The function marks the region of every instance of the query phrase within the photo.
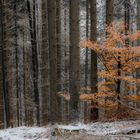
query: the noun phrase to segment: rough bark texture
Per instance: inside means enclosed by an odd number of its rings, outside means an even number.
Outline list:
[[[24,1],[20,2],[22,1],[14,1],[13,8],[14,16],[13,14],[14,22],[14,27],[15,25],[14,32],[14,43],[15,49],[14,47],[15,55],[14,57],[15,61],[15,75],[16,79],[15,84],[16,92],[16,96],[17,100],[16,105],[17,121],[17,125],[20,126],[24,124],[25,114],[24,106],[24,102],[23,85],[23,50],[22,33],[23,27],[21,23],[20,24],[19,20],[22,20],[22,16],[23,16],[21,11],[22,7],[22,6],[24,3]]]
[[[36,8],[35,4],[36,6],[35,0],[33,0],[33,6],[32,4],[33,8],[32,13],[31,15],[31,5],[29,1],[26,2],[28,2],[27,6],[28,8],[29,24],[30,29],[31,45],[31,57],[32,65],[31,63],[32,69],[33,85],[34,92],[33,93],[33,102],[34,108],[32,109],[34,109],[33,113],[34,115],[33,120],[34,118],[34,124],[35,124],[39,125],[40,123],[40,117],[39,102],[39,96],[38,81],[38,59],[37,46],[36,29]]]
[[[113,21],[113,17],[114,9],[113,8],[114,0],[106,0],[106,26],[110,26],[110,25]],[[108,114],[107,113],[106,109],[104,112],[104,115]],[[105,104],[107,100],[105,97]],[[106,31],[106,35],[107,37],[107,33]],[[108,81],[110,80],[105,80]],[[109,85],[111,86],[113,85]],[[106,29],[105,28],[105,30],[106,30]],[[111,87],[111,88],[112,88],[113,87]],[[114,88],[114,90],[115,90],[115,89]]]
[[[112,23],[113,19],[113,6],[114,0],[106,0],[106,25],[110,25]]]
[[[61,0],[57,0],[56,3],[56,36],[57,52],[57,92],[60,92],[61,90],[61,67],[62,69],[61,64],[61,54],[62,56],[61,50],[61,46],[62,48],[61,43]],[[62,113],[61,112],[62,108],[59,108],[58,113],[58,121],[60,122],[62,119],[62,115],[61,117]],[[57,102],[59,107],[61,107],[61,98],[59,97],[57,97]]]
[[[49,55],[50,53],[49,57],[50,65],[49,64],[50,68],[50,112],[49,119],[52,123],[57,121],[58,117],[58,109],[59,105],[58,107],[57,96],[57,53],[56,36],[56,0],[51,1],[49,0],[48,3],[48,25],[49,41]]]
[[[137,0],[137,30],[140,30],[140,0]],[[140,78],[140,68],[138,68],[136,72],[137,79],[138,78]],[[140,84],[137,84],[137,94],[139,94],[140,96]],[[138,43],[139,46],[140,44],[140,40],[139,39],[137,43]],[[140,61],[140,57],[139,60],[137,61]]]
[[[125,29],[125,35],[128,35],[128,33],[130,30],[130,0],[125,0],[124,3],[124,8],[125,12],[124,10],[124,15]],[[126,81],[125,83],[125,89],[124,87],[125,90],[123,94],[125,95],[129,94],[129,88],[128,90],[129,86],[129,85]],[[128,47],[129,47],[129,43],[130,43],[128,39],[126,39],[125,42],[125,46]]]
[[[3,19],[4,21],[4,16],[3,11],[4,13],[4,8],[3,1],[0,1],[0,107],[1,105],[0,110],[0,128],[4,127],[5,128],[9,126],[9,120],[8,111],[9,113],[8,109],[8,105],[7,102],[8,102],[7,98],[6,85],[5,79],[6,79],[5,67],[4,63],[5,61],[4,57],[5,59],[4,43],[4,24],[2,23],[4,23]]]
[[[7,76],[6,80],[7,88],[7,97],[9,111],[8,115],[10,120],[9,121],[10,126],[16,125],[16,126],[18,125],[17,116],[17,104],[16,87],[16,68],[15,63],[16,65],[15,56],[15,32],[15,28],[12,27],[15,26],[14,9],[14,3],[12,1],[6,0],[4,1],[5,7],[5,16],[4,23],[5,27],[4,36],[6,55],[6,62],[5,64],[7,68],[6,69],[6,74]]]
[[[97,93],[97,84],[98,80],[97,71],[98,73],[97,64],[97,54],[93,51],[91,51],[91,93]],[[96,10],[96,0],[92,1],[94,0],[90,0],[90,6],[91,6],[90,10],[91,26],[91,34],[90,36],[92,41],[96,41],[97,35],[97,25]],[[98,109],[96,108],[92,108],[91,111],[91,118],[89,119],[93,120],[97,120],[98,118]],[[93,101],[92,102],[93,107],[96,104],[98,104]]]
[[[32,50],[31,45],[31,32],[30,26],[31,22],[30,19],[31,21],[30,15],[31,17],[30,2],[27,0],[25,5],[26,7],[26,12],[25,10],[26,15],[24,21],[24,26],[26,27],[26,26],[30,28],[26,28],[24,30],[23,40],[26,42],[30,42],[30,43],[28,43],[24,44],[24,51],[23,49],[24,53],[24,87],[25,103],[25,113],[26,117],[25,121],[27,125],[32,125],[34,124],[33,119],[34,119],[33,114],[33,101],[34,87],[33,83],[32,68],[32,59],[31,54]]]
[[[48,86],[49,82],[48,69],[48,50],[49,52],[48,45],[48,24],[47,15],[48,17],[47,8],[47,2],[46,0],[42,0],[42,40],[41,57],[41,76],[42,80],[40,81],[42,81],[41,86],[42,90],[41,99],[41,123],[42,125],[47,124],[48,114],[48,110],[47,106],[48,102],[48,97],[47,99],[49,92],[49,84]]]
[[[79,93],[80,75],[80,59],[79,42],[79,0],[70,0],[70,90],[69,88],[71,98],[70,99],[70,120],[73,121],[77,120],[78,118],[79,111],[78,107],[79,97]]]
[[[2,47],[3,43],[3,36],[2,38],[3,32],[3,28],[2,30],[3,26],[3,21],[2,23],[3,17],[3,8],[2,10],[3,4],[1,0],[0,2],[0,36],[1,34],[0,39],[0,128],[2,126],[3,120],[3,97],[4,93],[3,84],[3,68],[2,61],[3,55],[2,57],[3,49],[2,51],[3,47],[2,49],[3,45]]]
[[[85,59],[85,82],[84,80],[85,84],[85,93],[88,93],[88,89],[87,86],[88,88],[89,78],[89,72],[88,74],[89,68],[89,50],[90,49],[86,48],[86,52],[85,56],[86,54]],[[86,3],[86,38],[89,38],[89,21],[90,23],[89,18],[90,13],[89,6],[89,0],[87,0]],[[86,101],[84,104],[84,119],[85,123],[89,121],[90,120],[89,117],[89,113],[88,104]]]

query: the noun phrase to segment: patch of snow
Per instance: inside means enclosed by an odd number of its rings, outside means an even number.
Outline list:
[[[0,140],[45,140],[49,140],[46,135],[49,131],[50,133],[50,129],[48,128],[39,127],[41,128],[37,127],[19,127],[17,128],[11,128],[3,130],[0,131]],[[43,139],[44,135],[46,137]],[[49,137],[49,133],[48,136]]]
[[[129,132],[133,130],[140,130],[140,121],[117,121],[115,122],[104,122],[106,123],[100,122],[92,123],[91,125],[91,123],[86,125],[84,124],[79,123],[74,125],[73,124],[69,125],[59,125],[58,128],[64,130],[70,131],[74,131],[79,130],[81,132],[86,132],[87,134],[100,135],[117,134],[123,134]]]
[[[54,132],[55,128],[58,128],[63,133],[64,131],[64,133],[68,131],[72,132],[75,131],[79,133],[80,134],[88,134],[94,137],[95,136],[113,135],[116,134],[116,135],[121,134],[127,135],[128,132],[140,130],[140,121],[117,121],[115,122],[108,122],[102,123],[104,122],[99,122],[87,124],[79,123],[75,124],[63,125],[58,125],[43,127],[25,127],[11,128],[3,130],[0,131],[0,140],[51,140],[56,138],[55,135],[51,136],[52,132]],[[135,136],[138,138],[140,138],[140,133]]]

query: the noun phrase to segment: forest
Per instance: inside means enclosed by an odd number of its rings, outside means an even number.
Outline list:
[[[93,124],[106,122],[109,123],[125,121],[128,123],[129,121],[140,122],[140,45],[140,0],[0,0],[0,129],[23,127],[37,127],[41,128],[48,125],[55,126],[56,124],[68,126],[71,124]],[[140,133],[140,125],[137,129]],[[0,136],[1,139],[1,131]]]

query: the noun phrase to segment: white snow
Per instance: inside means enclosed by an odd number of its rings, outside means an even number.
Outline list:
[[[58,125],[59,129],[73,131],[79,130],[80,132],[84,132],[83,131],[87,133],[87,134],[100,135],[117,134],[121,134],[129,132],[133,130],[140,130],[140,121],[115,121],[113,122],[108,122],[102,123],[104,122],[99,122],[87,124],[86,125],[84,124],[79,123],[74,125],[66,125],[68,126],[62,125]]]
[[[18,127],[16,128],[11,128],[3,130],[0,131],[0,140],[49,140],[49,136],[51,134],[48,134],[50,132],[50,129],[48,128],[39,127],[41,128],[37,127]],[[49,135],[47,136],[47,134]]]
[[[133,130],[139,130],[140,132],[140,121],[115,121],[113,122],[108,122],[102,123],[104,122],[99,122],[87,124],[78,123],[76,124],[62,125],[58,125],[43,127],[22,127],[12,128],[1,130],[0,131],[0,140],[50,140],[51,138],[51,132],[52,132],[54,128],[58,128],[61,132],[70,131],[77,131],[82,134],[100,135],[101,136],[106,135],[123,134],[127,134],[127,132],[131,132]],[[140,138],[140,134],[137,134],[137,137]]]

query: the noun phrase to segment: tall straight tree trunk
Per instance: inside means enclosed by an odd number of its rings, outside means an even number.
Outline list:
[[[61,0],[57,0],[56,3],[56,28],[57,26],[56,31],[57,35],[56,33],[57,37],[56,36],[57,39],[57,75],[58,87],[57,85],[58,92],[61,91]]]
[[[25,121],[25,112],[24,95],[24,82],[23,75],[24,71],[23,64],[23,44],[24,44],[23,40],[22,36],[23,38],[23,31],[24,29],[23,22],[19,22],[22,21],[24,19],[23,14],[24,9],[22,5],[26,4],[25,3],[25,1],[18,1],[16,0],[14,4],[14,21],[15,19],[14,23],[15,25],[14,34],[15,50],[16,55],[15,53],[16,70],[16,94],[18,98],[17,99],[17,105],[18,105],[17,109],[18,119],[19,117],[18,121],[18,125],[20,126],[26,124],[24,123]]]
[[[137,0],[137,30],[140,30],[140,0]],[[140,68],[138,68],[136,72],[137,79],[138,78],[140,78]],[[137,84],[137,94],[139,94],[140,96],[140,84]],[[140,45],[140,40],[138,40],[137,45]],[[138,60],[139,62],[140,60],[140,59]]]
[[[89,59],[88,61],[89,55],[89,50],[90,49],[86,48],[86,52],[85,56],[86,54],[85,59],[85,92],[87,93],[88,79],[88,69],[89,61],[88,63]],[[88,40],[89,36],[89,0],[87,0],[86,3],[86,37]]]
[[[50,53],[49,57],[50,65],[49,64],[50,72],[50,102],[50,110],[49,119],[52,123],[57,122],[58,118],[58,108],[59,108],[57,100],[58,99],[57,90],[57,53],[56,36],[56,0],[48,0],[48,27],[49,43],[49,55]]]
[[[124,21],[125,23],[124,22],[125,26],[125,35],[128,35],[128,33],[130,29],[130,0],[125,0],[124,3],[124,11],[125,9],[124,14]],[[125,82],[125,89],[124,93],[125,95],[129,94],[129,91],[128,86],[129,86],[127,82]],[[129,41],[127,38],[125,41],[125,46],[128,47],[129,47]]]
[[[40,116],[39,101],[39,96],[38,81],[38,58],[37,54],[38,56],[37,47],[37,41],[36,32],[37,34],[36,27],[36,2],[37,1],[33,0],[33,41],[32,56],[33,70],[34,86],[34,99],[36,107],[36,113],[37,125],[40,125]]]
[[[47,15],[48,17],[47,6],[47,2],[46,0],[42,0],[42,40],[41,57],[41,75],[42,81],[41,85],[42,85],[41,105],[42,103],[41,108],[41,125],[46,125],[47,123],[48,115],[47,111],[48,113],[48,107],[47,109],[48,101],[49,87],[49,83],[48,79],[49,81],[48,70],[48,53],[49,49],[48,44],[48,22]]]
[[[113,21],[114,8],[113,10],[114,7],[113,6],[114,3],[114,0],[106,0],[106,25],[107,27],[110,26]],[[105,29],[105,34],[107,38],[108,33],[107,35],[106,26]],[[104,113],[106,117],[107,114],[107,111],[105,109]],[[107,101],[107,98],[105,98],[105,105]],[[112,88],[112,85],[109,85],[109,88]],[[109,80],[105,79],[107,83]],[[114,88],[114,90],[115,90],[115,89]]]
[[[4,8],[4,4],[3,0],[1,0],[0,3],[0,76],[1,74],[0,84],[1,98],[0,96],[1,106],[4,108],[1,108],[0,113],[1,113],[0,116],[1,114],[1,119],[0,121],[3,122],[4,126],[3,124],[4,128],[6,128],[10,126],[10,120],[9,116],[10,118],[9,111],[9,101],[7,89],[7,87],[6,83],[7,85],[6,78],[7,80],[6,75],[6,65],[5,67],[6,62],[5,64],[6,58],[6,54],[4,53],[6,53],[4,49],[4,30],[5,26],[4,21],[4,13],[3,13],[5,9]]]
[[[27,92],[29,91],[30,94],[28,95],[29,94],[25,95],[28,97],[29,96],[31,100],[32,108],[28,109],[28,106],[26,106],[26,113],[28,124],[33,125],[34,123],[34,119],[36,118],[35,115],[34,110],[33,110],[35,105],[34,100],[34,83],[33,76],[32,72],[33,74],[32,61],[32,57],[31,57],[33,42],[33,31],[32,27],[33,29],[32,20],[31,7],[30,2],[31,1],[27,0],[27,8],[29,27],[29,40],[27,41],[31,42],[31,49],[29,49],[29,53],[27,50],[27,54],[26,59],[28,63],[29,61],[29,65],[27,65],[31,67],[28,68],[27,66],[26,71],[29,77],[31,77],[30,80],[30,87],[31,85],[30,89],[29,86],[26,91]],[[25,81],[25,84],[27,87],[26,83]],[[29,104],[28,104],[29,106],[31,105]],[[32,87],[32,91],[31,89]],[[29,73],[31,74],[28,74]]]
[[[57,92],[60,92],[61,90],[61,68],[62,70],[61,63],[61,54],[62,56],[61,51],[61,0],[57,0],[56,3],[56,37],[57,53]],[[59,120],[57,121],[62,121],[62,109],[61,107],[58,111],[58,112],[59,117],[58,115]],[[58,102],[58,106],[62,107],[61,106],[61,98],[58,97],[57,102]]]
[[[86,52],[85,56],[86,54],[85,59],[85,92],[87,95],[88,91],[88,85],[89,75],[88,77],[89,73],[88,75],[89,65],[89,50],[87,47],[85,51],[86,51]],[[89,0],[86,0],[86,37],[88,40],[89,36]],[[85,102],[84,105],[84,118],[85,122],[89,121],[89,114],[87,102]]]
[[[7,122],[2,119],[4,118],[3,113],[5,116],[4,110],[5,112],[5,107],[3,103],[3,99],[5,92],[4,94],[3,81],[4,83],[3,79],[4,81],[3,76],[3,61],[2,63],[3,55],[3,3],[4,2],[0,1],[0,122],[3,124]],[[2,126],[3,125],[0,125],[0,129]]]
[[[90,76],[91,80],[91,93],[95,94],[96,92],[97,94],[97,86],[98,80],[97,71],[98,73],[97,64],[97,54],[93,51],[91,51],[91,78]],[[96,16],[97,18],[96,11],[97,11],[96,8],[96,0],[92,1],[94,0],[90,0],[90,13],[91,25],[91,29],[90,27],[91,32],[90,37],[92,41],[96,41],[97,39],[97,20]],[[91,111],[91,115],[90,117],[92,117],[89,119],[93,120],[97,120],[98,118],[98,109],[96,108],[92,108]],[[97,104],[97,102],[96,104],[93,100],[92,103],[93,106]]]
[[[14,5],[15,1],[4,0],[3,3],[4,1],[4,24],[5,28],[4,33],[4,47],[6,54],[5,53],[6,57],[6,77],[7,93],[9,94],[7,94],[9,110],[9,122],[11,127],[16,126],[18,125],[17,112],[17,105],[16,86],[16,71],[15,52],[15,18]]]
[[[124,3],[124,11],[125,9],[124,14],[125,28],[125,34],[127,35],[130,28],[130,0],[125,0]],[[127,39],[126,42],[127,47],[129,43]]]
[[[79,0],[70,0],[70,76],[70,90],[69,88],[70,96],[70,120],[72,121],[76,121],[79,117],[79,106],[78,108],[79,100],[79,95],[80,77],[80,58],[79,41],[79,3],[80,5]]]
[[[61,26],[62,44],[63,42],[61,49],[62,47],[62,53],[61,53],[63,57],[60,58],[62,59],[61,66],[63,71],[61,71],[62,73],[61,80],[62,78],[63,84],[61,85],[62,89],[62,92],[66,94],[67,96],[69,93],[69,81],[68,83],[69,79],[69,6],[68,2],[63,0],[62,6],[61,10],[62,9],[61,13],[62,19]],[[68,121],[69,119],[69,102],[64,99],[60,100],[62,101],[62,109],[61,114],[62,112],[62,118],[64,123]]]
[[[114,0],[106,0],[106,25],[108,26],[112,23],[113,19],[113,12],[114,14],[113,10],[113,6]]]
[[[27,5],[29,17],[30,34],[31,38],[32,54],[32,67],[33,77],[34,93],[34,102],[35,104],[34,109],[35,119],[34,117],[35,122],[34,123],[38,125],[40,125],[40,117],[39,102],[39,97],[38,82],[38,64],[37,49],[36,34],[36,14],[35,10],[36,11],[35,7],[36,5],[35,0],[33,0],[33,13],[32,15],[34,16],[31,16],[31,9],[30,5],[31,7],[29,0],[27,0]]]
[[[19,101],[19,97],[20,99],[19,94],[19,73],[18,75],[19,71],[18,73],[19,67],[19,62],[18,53],[18,49],[17,38],[18,40],[17,35],[17,1],[15,0],[15,2],[13,4],[14,18],[14,26],[15,24],[14,33],[14,39],[15,53],[15,72],[16,70],[15,74],[16,80],[16,85],[15,83],[16,87],[16,99],[17,97],[16,102],[16,107],[17,121],[17,126],[21,125],[20,124],[20,110],[19,103],[20,105]]]

